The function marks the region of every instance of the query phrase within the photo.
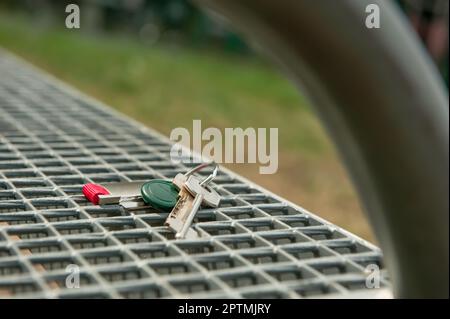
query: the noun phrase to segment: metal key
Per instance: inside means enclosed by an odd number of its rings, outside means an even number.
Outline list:
[[[192,170],[183,175],[179,174],[175,177],[173,183],[180,189],[178,202],[166,220],[165,224],[175,231],[177,239],[184,238],[194,239],[199,237],[198,233],[191,228],[190,227],[196,214],[202,203],[211,206],[217,205],[221,197],[211,189],[206,189],[205,186],[216,176],[218,169],[218,165],[212,162],[200,165]],[[211,164],[215,165],[214,171],[211,175],[201,182],[194,176],[192,176],[193,173]],[[208,195],[213,192],[216,194],[214,195]],[[206,194],[207,196],[207,201],[205,201]]]
[[[195,176],[190,176],[184,184],[184,187],[190,192],[192,196],[196,196],[200,194],[203,194],[202,203],[203,205],[211,207],[218,207],[220,203],[221,198],[219,194],[208,185]]]
[[[82,189],[84,195],[89,201],[96,205],[112,205],[116,204],[122,206],[128,210],[141,209],[149,207],[142,199],[140,195],[140,188],[143,183],[137,182],[120,182],[118,183],[92,184],[94,183],[85,184]]]
[[[184,186],[186,190],[188,190],[191,195],[195,197],[192,207],[191,211],[185,221],[181,230],[178,234],[178,238],[183,238],[189,230],[193,230],[190,227],[201,204],[213,207],[217,207],[220,202],[220,195],[213,189],[209,188],[202,182],[194,176],[190,176],[186,182]]]
[[[105,195],[98,195],[100,205],[107,204],[117,204],[121,201],[126,199],[131,200],[139,198],[141,196],[140,189],[143,183],[141,182],[121,182],[117,183],[107,183],[100,185],[108,190],[109,194]]]
[[[191,214],[194,210],[198,210],[199,206],[194,208],[194,203],[195,199],[183,186],[179,193],[179,199],[177,203],[165,221],[165,225],[170,227],[174,231],[176,232],[176,238],[182,238],[186,237],[190,239],[194,239],[199,237],[197,232],[190,228],[187,230],[184,226],[188,220]]]

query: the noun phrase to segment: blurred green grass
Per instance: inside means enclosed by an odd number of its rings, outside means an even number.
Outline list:
[[[326,150],[324,137],[317,133],[318,123],[311,114],[301,96],[276,73],[259,61],[215,53],[160,47],[145,48],[133,39],[122,38],[113,40],[103,37],[86,37],[75,31],[39,29],[31,29],[23,23],[2,17],[0,24],[0,38],[4,46],[45,67],[60,77],[97,92],[120,110],[135,118],[146,121],[157,129],[168,134],[174,126],[192,127],[192,119],[199,118],[206,124],[221,127],[284,127],[280,141],[284,147],[300,147],[310,153],[321,153]]]
[[[324,132],[305,100],[292,85],[270,66],[258,58],[232,55],[216,51],[197,50],[163,45],[149,47],[141,44],[134,38],[88,35],[78,30],[68,30],[34,26],[23,17],[0,14],[0,46],[4,47],[112,106],[118,110],[167,135],[176,127],[192,128],[192,119],[201,119],[203,128],[211,126],[220,128],[231,127],[279,127],[279,172],[273,176],[257,174],[257,165],[229,166],[234,170],[277,193],[299,204],[323,217],[368,239],[373,239],[348,181]]]

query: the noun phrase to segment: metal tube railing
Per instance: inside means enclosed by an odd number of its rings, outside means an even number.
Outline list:
[[[380,0],[301,1],[295,0],[198,0],[200,4],[227,17],[233,26],[242,31],[283,67],[288,74],[309,96],[338,148],[356,186],[384,253],[397,297],[448,297],[448,220],[448,127],[448,94],[428,57],[402,16],[390,1]],[[368,4],[375,4],[380,8],[381,26],[378,30],[365,28],[365,9]]]

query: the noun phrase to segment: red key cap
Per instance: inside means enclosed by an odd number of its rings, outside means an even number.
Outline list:
[[[83,186],[82,191],[86,198],[91,202],[96,205],[98,205],[99,201],[99,195],[108,195],[110,194],[108,190],[102,186],[97,184],[92,183],[88,183]]]

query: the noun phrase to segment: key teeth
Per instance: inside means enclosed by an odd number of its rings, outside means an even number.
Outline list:
[[[108,190],[102,186],[97,184],[92,183],[88,183],[83,186],[82,191],[86,198],[91,202],[96,205],[98,205],[99,201],[99,195],[108,195],[110,194]]]

